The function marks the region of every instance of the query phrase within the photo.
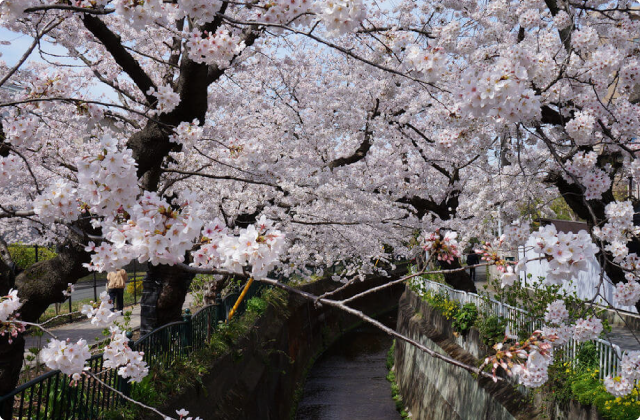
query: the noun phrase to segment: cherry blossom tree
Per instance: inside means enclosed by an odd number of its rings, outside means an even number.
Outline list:
[[[359,0],[234,2],[189,0],[173,2],[5,0],[0,6],[0,24],[8,30],[29,35],[34,41],[17,63],[1,68],[1,94],[0,186],[0,296],[18,289],[21,320],[34,323],[48,305],[61,299],[63,290],[90,271],[108,271],[135,259],[150,266],[144,288],[152,310],[145,315],[147,329],[178,318],[191,276],[198,272],[247,275],[263,279],[276,268],[284,275],[343,264],[342,280],[389,268],[394,258],[412,258],[416,252],[409,245],[418,232],[429,257],[438,259],[450,283],[461,289],[474,290],[455,257],[471,237],[492,240],[497,222],[507,224],[560,195],[588,225],[592,236],[567,237],[551,231],[538,231],[541,253],[553,263],[558,282],[572,275],[586,258],[596,258],[618,288],[619,301],[637,305],[639,297],[633,201],[614,195],[615,186],[630,176],[638,179],[634,140],[639,125],[636,86],[638,75],[638,19],[629,1],[525,2],[454,0],[427,2],[402,1],[392,8]],[[598,335],[597,321],[588,317],[568,322],[550,314],[548,333],[533,338],[521,359],[521,377],[533,386],[544,381],[552,343],[568,330],[583,340]],[[59,247],[57,258],[36,264],[15,277],[6,244],[34,233]],[[0,395],[15,385],[25,343],[20,334],[0,343]],[[512,282],[518,268],[505,263],[496,248],[521,243],[527,228],[521,227],[484,247],[485,260],[504,269],[503,282]],[[43,41],[60,45],[68,52],[66,62],[42,48]],[[42,62],[28,60],[38,52]]]

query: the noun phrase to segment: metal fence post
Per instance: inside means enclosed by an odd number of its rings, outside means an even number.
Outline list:
[[[133,336],[133,332],[131,331],[127,331],[126,334],[125,334],[128,340],[127,344],[130,349],[134,351],[135,343],[132,338]]]
[[[94,302],[96,302],[98,301],[97,296],[97,280],[96,273],[94,270],[93,275],[93,280],[94,298]]]
[[[191,349],[193,341],[192,332],[192,315],[190,309],[186,307],[183,317],[184,324],[183,337],[183,341],[185,352],[189,353]]]
[[[215,321],[216,325],[219,321],[223,321],[226,320],[225,308],[224,304],[218,293],[215,299],[215,306],[216,304],[215,313]]]
[[[72,311],[73,313],[72,306],[72,298],[73,297],[69,296],[69,318],[70,322],[73,322],[73,318]]]

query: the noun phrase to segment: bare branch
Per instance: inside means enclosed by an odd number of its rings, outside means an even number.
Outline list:
[[[50,5],[47,5],[31,7],[24,10],[25,13],[30,13],[39,11],[56,10],[63,10],[80,12],[82,13],[96,15],[106,15],[115,12],[115,9],[93,8],[87,8],[61,4],[54,4]]]
[[[497,377],[481,370],[477,367],[466,364],[446,355],[441,354],[398,332],[361,312],[346,305],[342,302],[319,297],[307,292],[279,282],[279,281],[271,279],[256,279],[256,281],[274,286],[280,288],[309,300],[333,307],[337,308],[357,317],[366,322],[378,328],[388,334],[412,345],[433,357],[439,359],[468,371],[477,375],[496,380],[504,380],[503,378]]]
[[[82,19],[85,27],[100,41],[111,55],[115,61],[129,76],[145,96],[149,103],[155,103],[155,98],[146,92],[151,88],[156,88],[156,87],[149,75],[144,71],[140,65],[125,48],[120,37],[110,30],[104,22],[100,18],[93,16],[86,15]]]

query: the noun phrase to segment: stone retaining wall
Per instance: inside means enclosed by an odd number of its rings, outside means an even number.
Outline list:
[[[593,407],[586,407],[574,402],[565,407],[542,404],[542,395],[538,394],[533,400],[526,398],[510,384],[504,381],[494,383],[491,379],[483,378],[479,380],[467,371],[435,358],[401,341],[396,339],[395,354],[396,378],[404,401],[414,420],[510,420],[514,419],[585,420],[602,420]],[[446,354],[469,365],[478,366],[488,350],[481,340],[477,329],[472,328],[465,337],[454,337],[451,322],[412,292],[407,289],[400,299],[397,331],[442,354]]]

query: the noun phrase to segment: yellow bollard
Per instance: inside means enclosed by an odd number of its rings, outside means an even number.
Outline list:
[[[229,313],[228,318],[228,320],[230,320],[236,311],[242,301],[247,293],[253,281],[253,278],[249,278],[246,285],[245,286],[239,297],[233,307]]]

